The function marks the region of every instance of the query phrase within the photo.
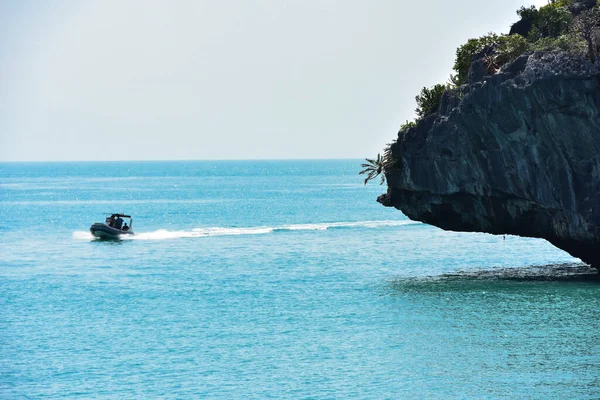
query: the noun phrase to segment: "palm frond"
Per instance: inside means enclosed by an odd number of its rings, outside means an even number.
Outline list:
[[[383,173],[385,169],[384,162],[384,156],[383,158],[379,152],[376,159],[365,159],[366,163],[362,163],[360,167],[365,168],[359,172],[359,175],[367,174],[367,175],[364,181],[365,185],[371,180],[375,178]],[[385,181],[385,175],[381,175],[382,183]]]

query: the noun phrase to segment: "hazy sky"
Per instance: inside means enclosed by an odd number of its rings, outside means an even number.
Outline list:
[[[0,2],[0,161],[51,160],[362,158],[375,155],[394,138],[401,122],[414,117],[415,97],[421,87],[447,81],[453,64],[456,47],[468,39],[493,31],[506,34],[520,6],[545,0],[448,1],[348,0],[203,0],[155,1],[114,0],[64,1],[8,0]]]

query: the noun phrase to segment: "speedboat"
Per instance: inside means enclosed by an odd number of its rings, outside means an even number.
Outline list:
[[[124,235],[133,235],[132,226],[132,217],[121,213],[117,213],[107,216],[104,223],[96,222],[90,228],[91,235],[101,239],[118,239]],[[129,219],[129,225],[123,220],[124,218]]]

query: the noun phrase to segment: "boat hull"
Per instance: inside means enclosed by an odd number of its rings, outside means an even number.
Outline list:
[[[132,231],[124,231],[114,228],[102,223],[95,223],[90,227],[90,231],[93,236],[100,239],[119,239],[123,236],[133,235],[135,233]]]

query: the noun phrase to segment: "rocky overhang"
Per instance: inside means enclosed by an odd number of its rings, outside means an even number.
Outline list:
[[[383,205],[397,208],[410,218],[448,230],[482,232],[542,238],[592,266],[600,267],[600,85],[599,62],[593,63],[584,58],[564,53],[536,53],[522,56],[492,76],[470,76],[470,83],[443,95],[439,112],[420,121],[417,126],[400,132],[397,141],[391,145],[391,154],[395,164],[385,170],[389,190],[377,199]]]

